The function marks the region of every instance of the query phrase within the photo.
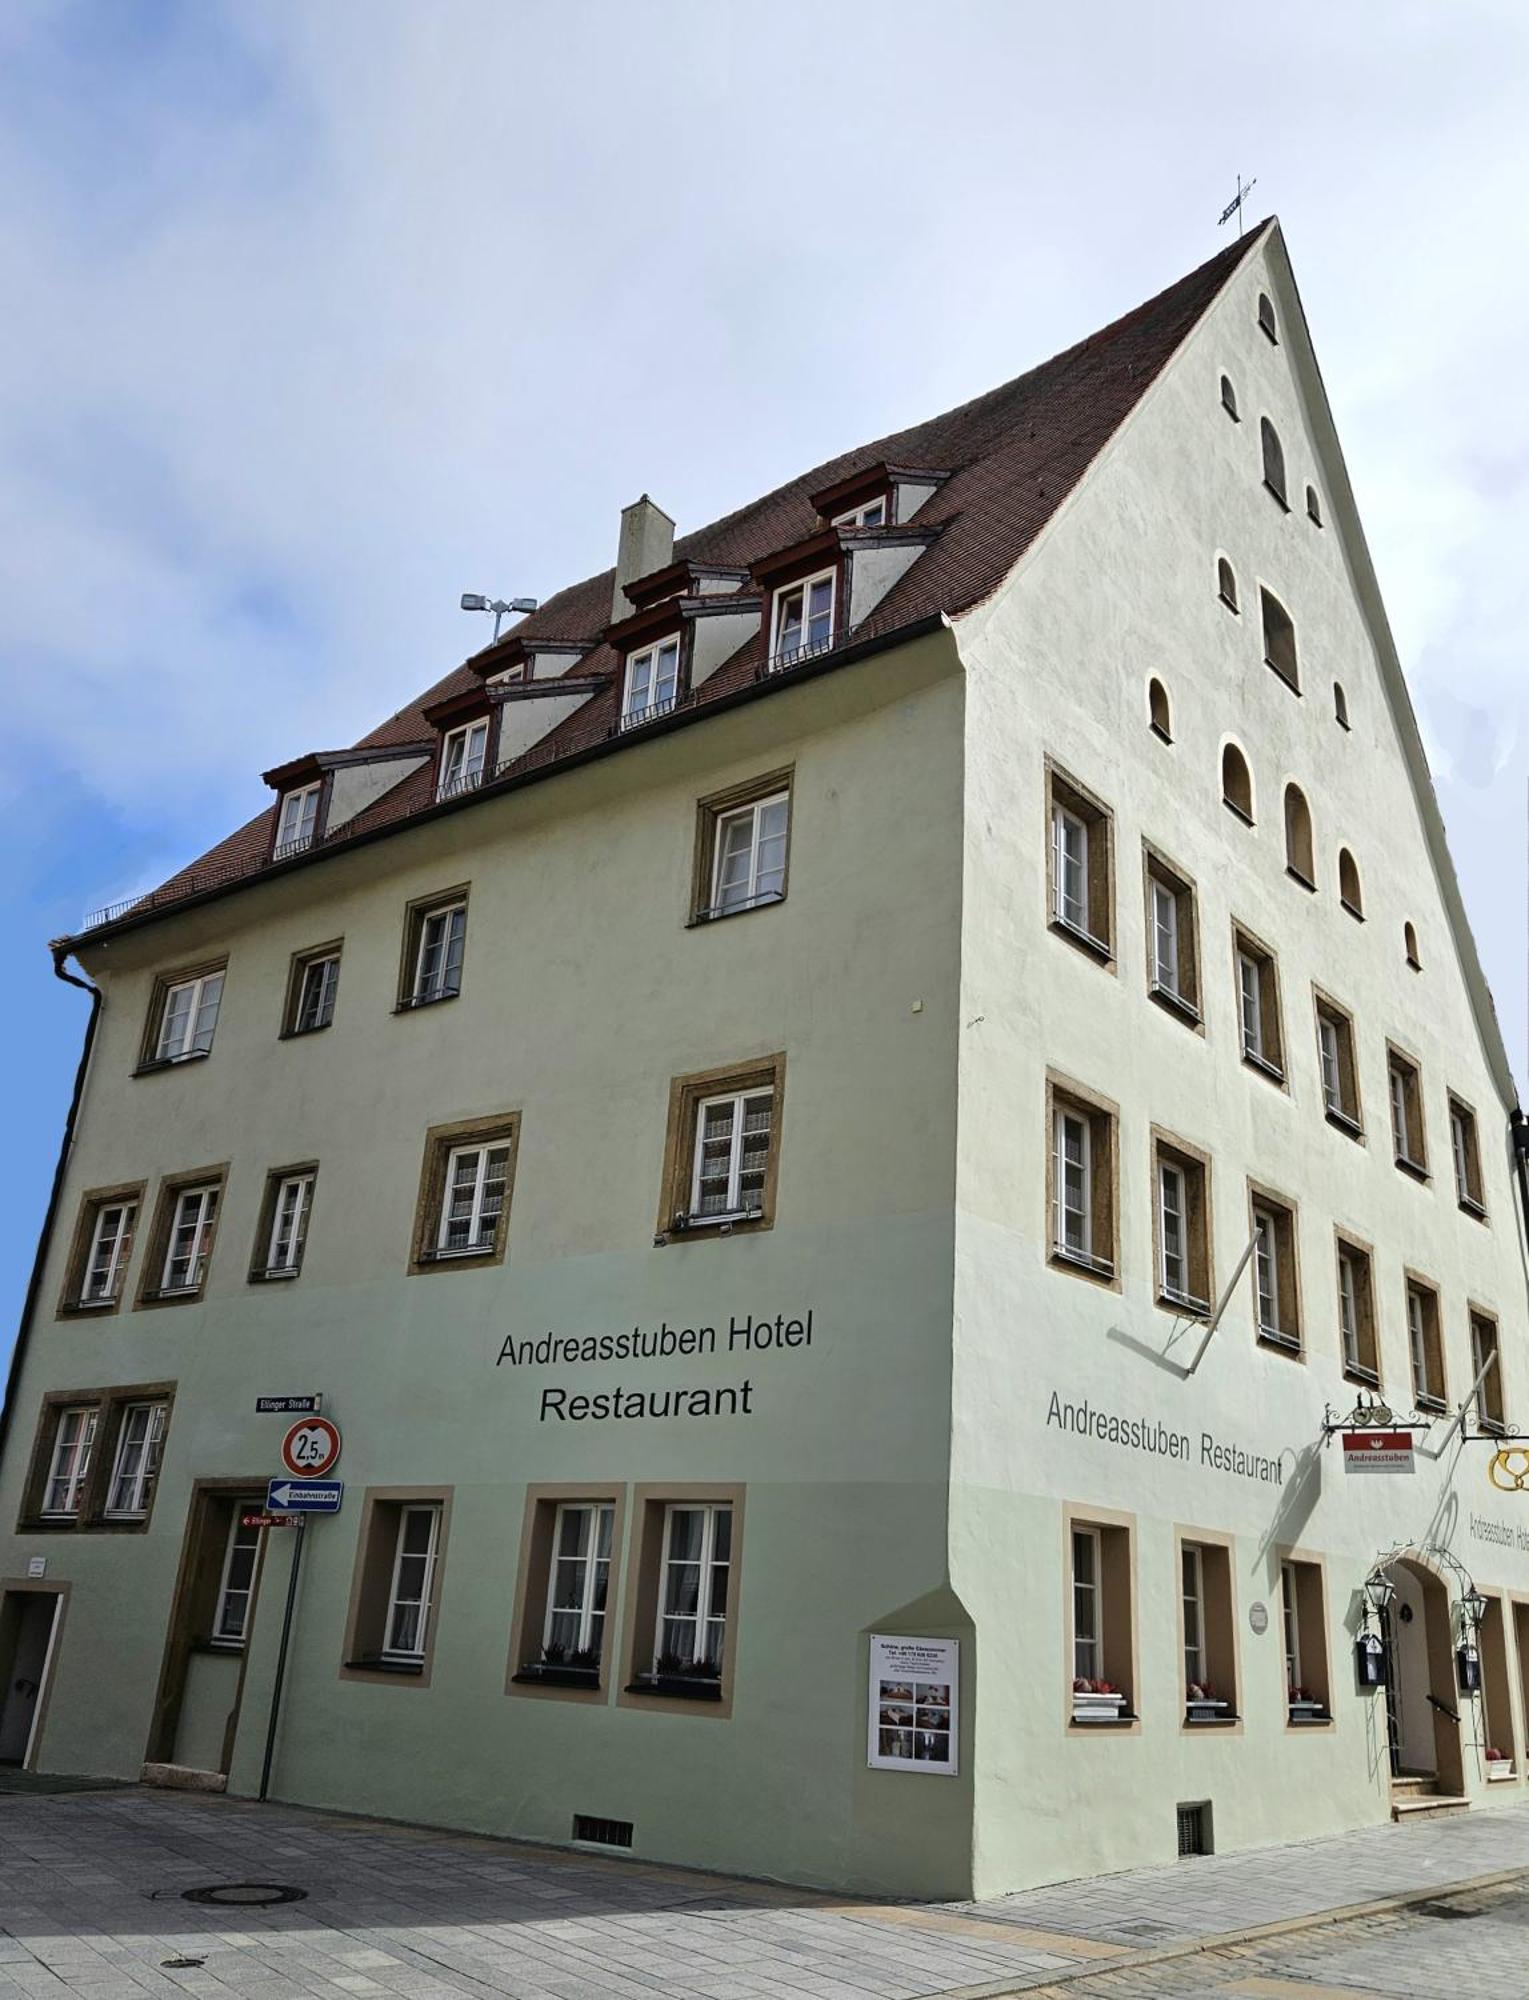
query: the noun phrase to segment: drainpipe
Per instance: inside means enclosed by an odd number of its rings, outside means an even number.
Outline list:
[[[40,1237],[27,1289],[0,1410],[0,1463],[8,1436],[37,1299],[57,1217],[64,1177],[71,1150],[103,998],[102,991],[87,979],[78,977],[65,968],[70,949],[67,940],[51,945],[55,974],[59,979],[90,994],[91,1007]]]
[[[1529,1157],[1529,1122],[1521,1108],[1516,1105],[1510,1114],[1510,1129],[1525,1235],[1529,1240],[1529,1172],[1526,1168],[1526,1161]]]

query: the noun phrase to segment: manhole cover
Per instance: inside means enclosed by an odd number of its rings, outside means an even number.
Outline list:
[[[191,1889],[182,1892],[183,1899],[193,1903],[218,1906],[265,1906],[289,1903],[306,1899],[307,1892],[299,1887],[269,1883],[229,1883]]]

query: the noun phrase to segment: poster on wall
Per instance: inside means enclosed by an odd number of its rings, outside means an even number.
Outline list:
[[[959,1642],[952,1639],[895,1637],[875,1634],[870,1636],[868,1758],[870,1768],[938,1775],[957,1775]]]

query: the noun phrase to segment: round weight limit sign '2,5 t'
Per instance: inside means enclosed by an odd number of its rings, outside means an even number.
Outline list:
[[[338,1461],[341,1449],[340,1433],[334,1423],[322,1416],[312,1416],[293,1424],[284,1437],[281,1448],[282,1463],[286,1471],[295,1477],[320,1478],[326,1475]]]

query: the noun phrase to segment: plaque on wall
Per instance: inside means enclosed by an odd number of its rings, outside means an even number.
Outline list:
[[[870,1638],[868,1741],[868,1761],[870,1768],[933,1775],[957,1775],[960,1642],[953,1639],[897,1637],[873,1634]]]

